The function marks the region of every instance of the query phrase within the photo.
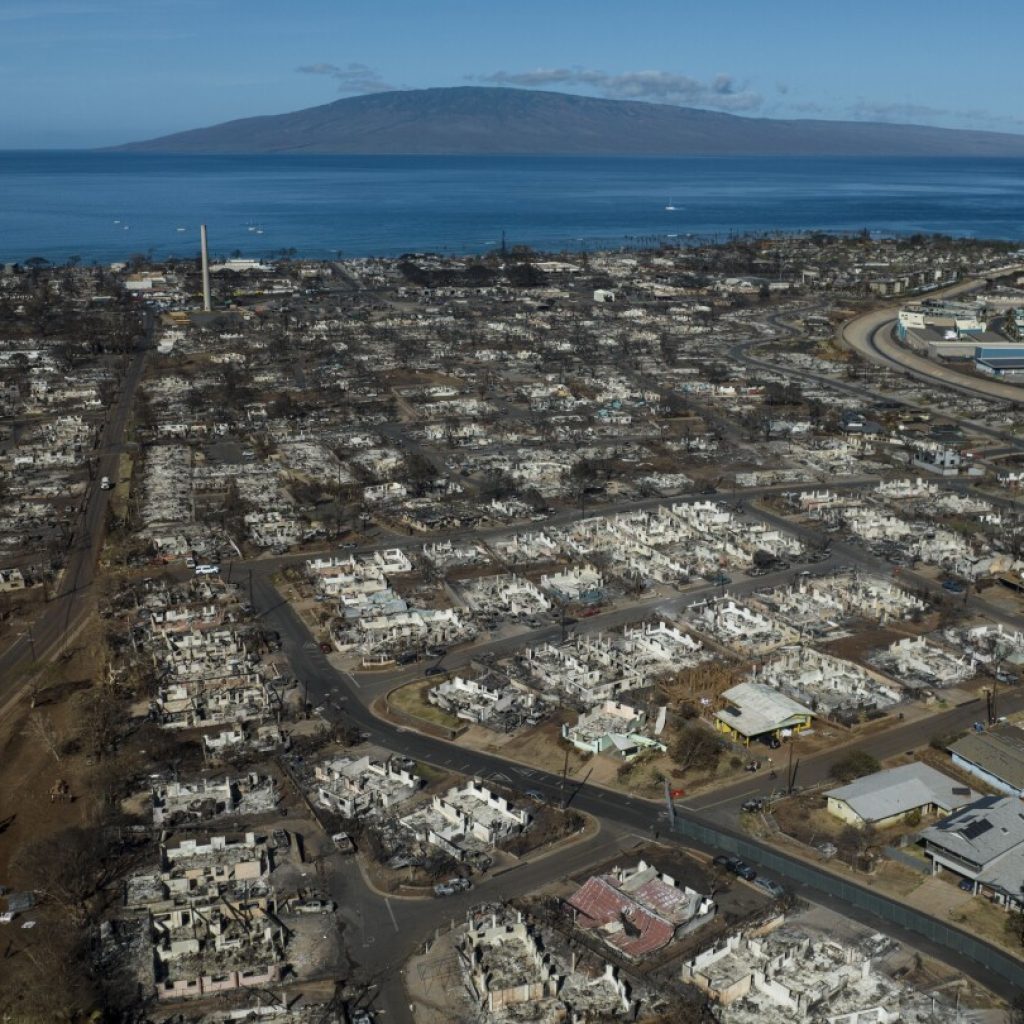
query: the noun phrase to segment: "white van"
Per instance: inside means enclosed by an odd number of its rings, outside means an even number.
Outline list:
[[[218,565],[210,564],[202,564],[195,566],[194,571],[195,575],[199,575],[218,574],[220,570]]]

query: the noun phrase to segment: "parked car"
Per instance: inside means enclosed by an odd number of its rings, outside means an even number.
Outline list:
[[[434,886],[433,890],[435,897],[447,897],[467,890],[471,888],[472,884],[469,879],[458,877],[460,878],[451,878]]]
[[[434,665],[426,668],[424,672],[424,676],[433,676],[445,673],[446,670],[442,667],[438,665]]]
[[[761,877],[756,880],[755,884],[774,898],[779,899],[783,898],[786,894],[784,887],[776,881]]]
[[[321,652],[326,653],[330,653],[334,650],[331,644],[327,642],[321,642],[319,645]]]
[[[765,800],[759,797],[746,800],[741,806],[742,811],[750,813],[760,811],[764,806]]]
[[[295,913],[304,914],[330,914],[335,908],[335,904],[332,900],[325,898],[311,897],[306,899],[298,901],[292,904],[292,908]]]
[[[950,579],[942,581],[942,588],[950,593],[959,594],[963,593],[966,589],[964,584],[958,580]]]
[[[418,656],[417,652],[408,651],[398,654],[395,660],[398,665],[406,665],[414,663],[418,660]]]
[[[340,853],[349,854],[355,852],[355,845],[350,835],[345,832],[339,832],[331,836],[332,841]]]
[[[971,879],[964,878],[959,883],[959,888],[963,891],[973,893],[975,883]]]
[[[730,870],[739,877],[749,882],[754,881],[757,877],[757,873],[753,868],[741,861],[737,861],[732,866]]]
[[[221,571],[219,565],[205,563],[207,564],[202,564],[196,565],[194,571],[195,575],[200,575],[217,574]]]

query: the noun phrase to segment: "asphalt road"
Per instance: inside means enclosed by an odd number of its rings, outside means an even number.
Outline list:
[[[384,897],[367,886],[354,859],[331,858],[322,881],[339,908],[339,915],[346,927],[346,939],[351,955],[380,990],[373,1007],[387,1011],[386,1020],[412,1023],[403,984],[407,959],[438,931],[464,919],[467,911],[482,902],[500,902],[575,875],[593,864],[615,858],[651,837],[639,834],[606,822],[595,836],[566,845],[554,853],[528,859],[475,885],[470,891],[442,899],[414,899],[398,896]]]
[[[908,374],[916,379],[974,396],[996,401],[1024,404],[1024,389],[1015,385],[969,376],[909,351],[892,340],[891,333],[899,309],[891,308],[871,312],[847,322],[842,329],[843,340],[850,348],[867,360]],[[971,281],[944,292],[947,297],[981,287],[982,282]],[[938,293],[933,293],[929,298],[937,297]]]
[[[266,624],[280,633],[295,676],[304,681],[310,701],[320,706],[323,719],[332,722],[348,722],[365,731],[372,741],[398,753],[448,770],[491,780],[514,790],[535,789],[549,800],[575,807],[628,833],[675,841],[667,830],[666,811],[648,800],[587,784],[587,777],[562,780],[559,776],[420,734],[376,718],[364,703],[367,696],[350,676],[335,669],[321,652],[304,624],[265,577],[254,579],[254,603]],[[880,758],[918,746],[938,731],[966,728],[980,716],[977,702],[894,728],[854,744]],[[736,835],[736,805],[748,795],[766,793],[779,783],[761,775],[710,796],[675,802],[676,815],[707,824]],[[797,783],[805,786],[827,777],[829,767],[842,751],[836,748],[801,761]],[[957,965],[983,984],[1009,997],[1015,993],[1009,983],[968,960]],[[835,899],[832,906],[900,938],[900,930]],[[933,955],[950,959],[950,952],[915,935],[902,934],[904,941]],[[1005,711],[1024,705],[1020,694],[1004,698]],[[797,892],[817,902],[820,893],[795,887]],[[516,892],[530,891],[517,880]],[[799,864],[798,860],[781,853],[783,859]]]
[[[786,366],[750,355],[748,350],[765,343],[763,338],[739,343],[730,350],[730,355],[749,366],[813,383],[862,400],[867,407],[878,401],[879,391],[812,371]],[[888,317],[877,324],[876,329],[864,336],[863,344],[849,345],[869,360],[900,372],[910,372],[896,356],[904,357],[911,354],[890,340],[886,346],[896,351],[891,359],[875,343],[876,339],[887,338],[894,322],[892,318],[893,310],[882,311]],[[955,421],[966,427],[973,433],[998,441],[1010,451],[1024,450],[1024,442],[1015,436],[982,423],[957,417]],[[955,381],[946,382],[931,374],[913,372],[909,374],[917,379],[948,389],[956,390],[974,397],[979,397],[978,391],[958,385]],[[901,407],[921,411],[935,412],[933,407],[925,403],[896,398],[885,395],[885,399],[897,402]],[[970,383],[976,380],[943,368],[927,360],[921,360],[930,371],[940,370]],[[1017,400],[1024,401],[1022,390],[1018,388]],[[866,320],[873,315],[868,314],[860,320]],[[846,329],[859,322],[853,320]]]

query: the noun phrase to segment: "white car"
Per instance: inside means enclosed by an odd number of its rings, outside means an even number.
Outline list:
[[[211,564],[201,564],[194,567],[195,575],[200,575],[219,574],[220,569],[219,565]]]

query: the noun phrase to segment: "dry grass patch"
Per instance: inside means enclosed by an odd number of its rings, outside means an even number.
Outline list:
[[[458,729],[462,723],[458,718],[429,703],[426,692],[435,684],[428,680],[420,680],[401,687],[389,694],[387,699],[389,707],[408,715],[447,729]]]

